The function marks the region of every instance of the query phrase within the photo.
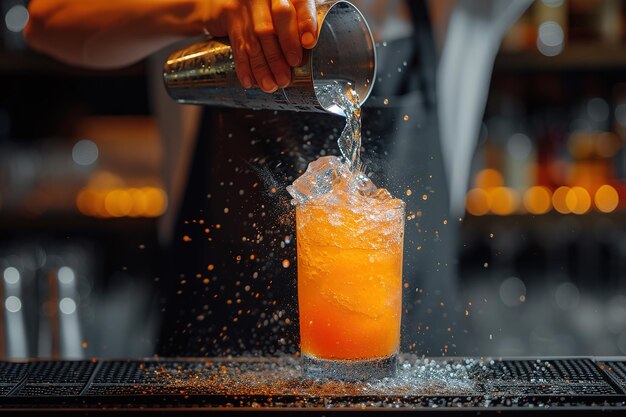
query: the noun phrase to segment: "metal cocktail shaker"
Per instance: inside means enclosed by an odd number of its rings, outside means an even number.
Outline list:
[[[337,112],[332,108],[319,102],[314,87],[335,80],[351,82],[363,103],[367,99],[374,85],[376,70],[376,54],[372,34],[363,16],[357,8],[346,0],[321,2],[317,9],[319,32],[318,43],[314,49],[304,51],[302,66],[292,69],[292,84],[269,95],[257,88],[246,90],[240,84],[236,75],[230,43],[224,38],[203,41],[177,51],[170,55],[164,66],[164,82],[169,95],[179,103],[211,105],[246,108],[322,112]]]

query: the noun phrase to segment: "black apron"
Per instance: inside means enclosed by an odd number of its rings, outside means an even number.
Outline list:
[[[338,154],[336,140],[346,122],[343,118],[324,114],[206,108],[173,244],[169,251],[170,273],[164,284],[163,328],[159,344],[159,354],[171,356],[206,356],[251,353],[292,353],[298,351],[297,281],[294,209],[285,188],[306,169],[307,164],[325,153]],[[415,28],[413,37],[377,45],[379,68],[375,90],[363,108],[363,158],[367,172],[378,186],[384,187],[407,203],[407,216],[403,274],[404,278],[402,349],[422,354],[459,354],[455,341],[463,331],[455,295],[455,227],[459,221],[448,217],[448,198],[438,131],[435,89],[436,58],[432,33],[424,2],[409,1]]]

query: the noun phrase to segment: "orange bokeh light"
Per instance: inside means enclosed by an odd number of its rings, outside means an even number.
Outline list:
[[[571,209],[567,206],[566,199],[568,194],[570,190],[570,188],[566,186],[561,186],[553,193],[552,198],[552,203],[556,211],[562,214],[567,214],[571,213]]]
[[[551,210],[552,206],[551,200],[552,198],[552,193],[547,187],[539,186],[533,186],[526,191],[523,198],[524,206],[529,213],[537,215],[545,214]]]
[[[467,193],[466,202],[466,208],[469,213],[475,216],[481,216],[486,214],[489,212],[491,205],[491,198],[489,194],[484,190],[479,188],[474,188]]]
[[[476,175],[475,180],[475,187],[478,188],[489,189],[487,188],[502,187],[504,184],[504,180],[502,174],[496,170],[488,168],[482,170]]]
[[[519,202],[518,195],[513,189],[505,187],[496,187],[490,189],[489,192],[492,200],[491,205],[491,211],[495,214],[503,216],[512,214],[517,209]]]
[[[132,207],[132,200],[128,191],[121,189],[116,189],[108,193],[105,198],[105,208],[109,215],[115,217],[124,217],[129,215],[131,211]]]
[[[581,187],[576,186],[570,189],[567,193],[565,200],[566,205],[571,212],[575,214],[580,215],[584,214],[588,212],[591,206],[591,198],[587,190]]]
[[[162,215],[165,211],[167,207],[167,197],[164,191],[158,188],[152,187],[147,187],[142,189],[143,193],[144,192],[147,203],[146,215],[150,217],[157,217]]]
[[[594,197],[594,201],[596,208],[600,211],[604,213],[609,213],[614,211],[617,207],[619,203],[619,196],[615,188],[609,185],[602,185],[596,192]]]
[[[144,215],[148,210],[148,202],[145,194],[142,190],[134,188],[128,189],[128,191],[133,203],[131,210],[129,214],[130,217],[140,217]]]
[[[124,188],[102,189],[90,187],[86,187],[79,192],[76,198],[76,206],[81,213],[88,216],[104,218],[119,217],[159,217],[164,213],[167,207],[167,197],[165,193],[162,189],[154,187],[145,187],[140,189],[134,188]]]

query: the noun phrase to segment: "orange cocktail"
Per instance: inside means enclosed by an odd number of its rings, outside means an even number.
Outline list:
[[[301,350],[303,358],[324,361],[369,361],[390,358],[394,360],[399,348],[402,292],[402,263],[404,220],[404,209],[402,201],[396,199],[378,200],[369,197],[366,201],[343,205],[317,205],[310,203],[298,205],[296,210],[298,263],[298,294],[300,318]]]

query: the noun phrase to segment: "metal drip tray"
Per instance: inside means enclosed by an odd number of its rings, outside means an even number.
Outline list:
[[[413,412],[418,411],[493,413],[501,414],[543,410],[570,414],[574,412],[626,412],[626,359],[570,358],[528,359],[419,358],[412,356],[402,356],[397,377],[376,381],[349,383],[333,381],[313,381],[302,379],[299,360],[293,357],[271,358],[200,359],[170,360],[165,359],[137,360],[0,362],[0,412],[41,412],[53,410],[66,412],[129,413],[141,411],[177,410],[178,413],[223,412],[225,407],[238,412],[265,412],[286,410],[325,415],[352,410]]]

